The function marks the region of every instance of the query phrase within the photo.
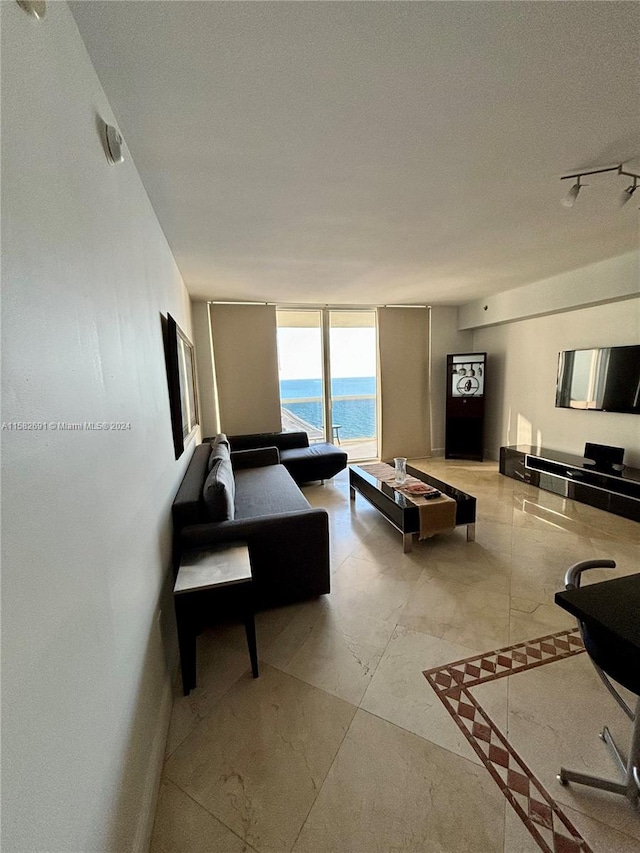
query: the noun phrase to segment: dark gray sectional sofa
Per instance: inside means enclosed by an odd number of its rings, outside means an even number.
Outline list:
[[[196,447],[172,507],[176,570],[183,551],[210,549],[220,542],[247,541],[251,560],[256,603],[258,607],[272,606],[330,593],[330,577],[328,516],[325,510],[312,508],[285,467],[278,462],[278,452],[274,447],[228,453],[223,436],[212,442],[207,441]]]

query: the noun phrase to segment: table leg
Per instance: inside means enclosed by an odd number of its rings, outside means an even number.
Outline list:
[[[350,499],[353,501],[355,501],[356,497],[356,490],[351,486],[349,487],[350,491]]]
[[[403,553],[412,553],[413,538],[413,534],[409,533],[405,533],[403,536]]]
[[[475,541],[475,523],[472,523],[467,525],[467,540],[468,542]]]
[[[179,595],[174,598],[178,636],[184,696],[187,696],[196,685],[196,634],[190,604],[187,596]]]
[[[249,592],[245,614],[245,630],[251,663],[253,678],[259,678],[257,650],[254,609],[251,595]]]

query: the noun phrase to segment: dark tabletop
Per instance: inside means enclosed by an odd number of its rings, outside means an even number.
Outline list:
[[[620,638],[630,643],[640,650],[640,573],[584,586],[578,589],[555,593],[555,603],[587,624],[594,624],[606,629]]]

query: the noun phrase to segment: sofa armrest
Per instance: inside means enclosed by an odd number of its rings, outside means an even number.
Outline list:
[[[330,568],[329,519],[326,510],[310,508],[265,516],[193,525],[183,528],[178,551],[204,550],[214,547],[219,543],[239,540],[247,542],[252,568],[254,600],[257,606],[273,606],[330,593]]]
[[[328,537],[328,515],[325,509],[311,509],[294,511],[267,516],[260,516],[252,518],[200,524],[188,526],[181,531],[180,540],[183,551],[202,550],[221,542],[231,541],[235,539],[250,542],[256,542],[265,537],[276,535],[283,540],[292,536],[308,547],[307,535],[314,530],[321,532]]]
[[[262,467],[278,464],[280,464],[280,455],[277,447],[266,447],[257,449],[234,451],[231,452],[231,460],[234,469],[242,469]]]

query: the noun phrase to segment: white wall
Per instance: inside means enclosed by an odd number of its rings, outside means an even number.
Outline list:
[[[640,295],[640,253],[637,249],[619,256],[572,270],[549,278],[470,302],[459,309],[459,329],[472,329],[539,316],[631,298]]]
[[[443,307],[433,306],[431,310],[431,330],[430,334],[431,350],[431,436],[432,456],[444,456],[445,442],[446,375],[446,355],[452,353],[473,351],[473,340],[472,331],[458,331],[458,309],[454,307]]]
[[[475,331],[473,337],[474,350],[489,352],[485,442],[488,456],[497,458],[500,445],[537,444],[582,455],[585,441],[626,447],[625,463],[640,468],[640,417],[635,415],[561,409],[555,407],[555,394],[558,354],[562,350],[640,343],[640,299],[630,299],[557,314],[529,319]]]
[[[128,851],[145,849],[171,698],[162,620],[171,638],[170,561],[170,505],[193,447],[174,461],[160,316],[170,311],[185,330],[191,330],[189,298],[130,156],[122,166],[107,165],[98,131],[98,117],[114,120],[66,3],[48,3],[46,19],[38,23],[12,2],[2,6],[2,268],[3,422],[129,422],[124,431],[2,430],[3,768],[2,853],[30,851]]]

